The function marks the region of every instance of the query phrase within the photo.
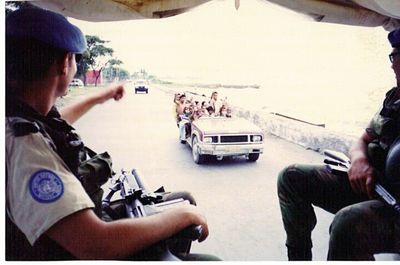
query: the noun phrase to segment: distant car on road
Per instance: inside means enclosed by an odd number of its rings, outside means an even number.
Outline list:
[[[79,79],[74,79],[70,82],[69,86],[72,87],[82,87],[84,86],[83,82]]]
[[[137,80],[134,82],[135,94],[137,94],[139,92],[145,92],[147,94],[149,89],[148,82],[147,80]]]
[[[186,140],[192,149],[192,156],[195,163],[200,164],[204,162],[206,155],[216,156],[219,160],[227,156],[238,156],[245,155],[249,161],[253,162],[258,160],[260,154],[263,153],[264,134],[260,128],[246,119],[233,117],[232,118],[218,117],[204,117],[192,122],[190,135]]]

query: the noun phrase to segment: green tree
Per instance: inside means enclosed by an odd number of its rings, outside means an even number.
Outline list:
[[[126,70],[121,68],[118,73],[118,76],[119,80],[125,80],[129,79],[130,75],[130,73]]]
[[[111,69],[112,75],[111,77],[113,81],[114,80],[117,78],[119,79],[119,73],[120,69],[119,67],[122,63],[122,61],[118,59],[112,59],[110,60],[109,61],[109,65]]]
[[[122,68],[110,67],[112,66],[103,69],[103,76],[106,81],[111,82],[117,79],[120,80],[124,80],[129,79],[130,75],[128,71]]]
[[[114,72],[113,74],[113,69],[112,69],[109,67],[105,68],[103,70],[103,76],[104,80],[107,80],[107,82],[111,82],[113,80]]]
[[[86,35],[87,44],[87,48],[82,57],[82,59],[78,67],[76,77],[82,77],[84,83],[86,86],[86,74],[89,69],[98,71],[95,75],[96,80],[95,81],[95,86],[97,86],[98,80],[100,76],[103,69],[109,64],[111,60],[117,60],[112,58],[113,52],[114,52],[112,48],[107,47],[102,45],[108,42],[101,39],[97,36]]]

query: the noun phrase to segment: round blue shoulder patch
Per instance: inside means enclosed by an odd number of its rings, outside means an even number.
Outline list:
[[[64,186],[62,181],[60,177],[53,172],[49,170],[39,170],[32,175],[29,182],[29,189],[32,196],[35,200],[41,203],[50,203],[55,201],[61,197],[64,191]]]

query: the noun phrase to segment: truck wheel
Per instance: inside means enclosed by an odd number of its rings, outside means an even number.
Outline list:
[[[204,162],[205,158],[205,156],[200,154],[199,151],[199,149],[197,137],[194,137],[193,141],[192,142],[192,153],[193,159],[196,164],[202,164]]]
[[[253,162],[257,161],[259,157],[260,154],[258,153],[252,153],[248,155],[248,161]]]

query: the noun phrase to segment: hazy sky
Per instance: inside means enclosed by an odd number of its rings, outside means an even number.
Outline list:
[[[233,0],[209,2],[189,12],[174,17],[156,20],[152,19],[116,22],[93,23],[70,19],[73,23],[78,25],[86,34],[95,35],[110,41],[107,45],[113,48],[117,57],[124,62],[123,68],[131,72],[144,68],[151,73],[160,76],[196,81],[203,81],[229,83],[253,83],[273,85],[285,83],[290,75],[291,82],[286,82],[285,86],[298,86],[299,82],[308,85],[307,76],[327,82],[335,82],[339,74],[345,80],[351,72],[351,79],[370,79],[375,82],[383,76],[387,79],[393,79],[387,58],[390,48],[386,40],[387,32],[380,28],[368,28],[316,23],[300,15],[272,4],[256,0],[241,1],[239,10],[235,9]],[[365,75],[366,71],[372,74]]]

